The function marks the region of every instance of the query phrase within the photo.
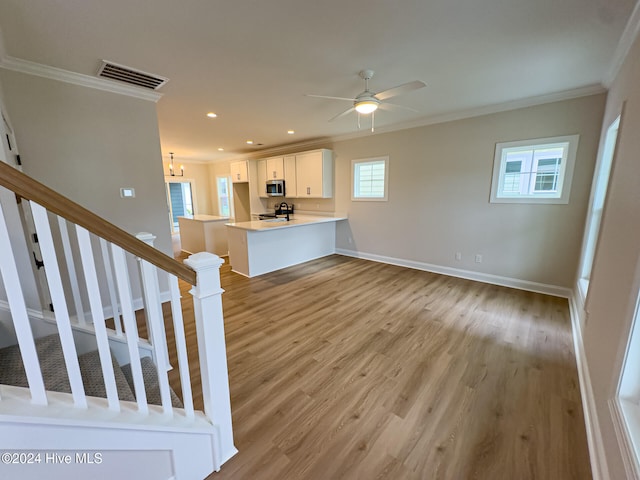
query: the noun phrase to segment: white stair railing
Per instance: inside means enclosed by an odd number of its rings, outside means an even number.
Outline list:
[[[84,308],[80,292],[80,288],[77,276],[74,258],[68,231],[67,223],[65,219],[61,217],[58,217],[58,226],[60,233],[63,250],[62,252],[66,262],[66,266],[69,277],[69,282],[73,299],[77,321],[82,325],[86,325],[86,319],[84,313]]]
[[[102,408],[118,413],[123,408],[117,392],[111,348],[116,342],[127,343],[123,353],[131,367],[138,414],[191,418],[195,416],[178,276],[190,283],[196,329],[204,403],[204,413],[220,434],[215,443],[216,469],[237,452],[233,443],[231,415],[219,269],[223,261],[214,254],[196,253],[184,262],[186,267],[40,184],[0,162],[0,185],[25,198],[33,197],[30,205],[44,263],[49,293],[54,307],[52,315],[62,349],[71,391],[68,408],[91,411]],[[12,254],[12,246],[4,213],[0,204],[0,272],[25,370],[32,404],[47,406],[48,397],[36,349],[34,336],[17,265]],[[78,361],[78,337],[73,331],[94,332],[108,404],[88,402]],[[141,293],[157,372],[162,408],[152,408],[147,402],[141,357],[147,354],[139,335],[136,314],[136,300],[132,293],[135,281]],[[172,317],[166,327],[173,329],[183,408],[173,409],[168,374],[170,369],[163,300],[172,302],[165,309]],[[107,328],[104,310],[113,312],[114,330]],[[134,258],[139,260],[139,271],[132,271],[128,265],[135,265]],[[142,239],[152,244],[153,236],[148,234]],[[83,305],[88,305],[89,312],[84,311]],[[75,312],[74,317],[70,313],[70,305]],[[166,290],[161,296],[160,285]],[[3,390],[0,385],[0,403]]]
[[[224,291],[220,285],[220,279],[219,270],[224,260],[212,254],[204,252],[192,255],[184,262],[197,273],[197,282],[190,292],[193,297],[203,393],[205,413],[220,429],[220,449],[221,453],[220,464],[225,462],[238,452],[233,443],[233,437],[224,328],[221,296]]]
[[[41,369],[38,362],[32,360],[38,358],[32,331],[15,260],[2,205],[0,203],[0,252],[0,271],[14,325],[14,329],[23,359],[23,363],[30,390],[32,402],[37,405],[48,405]]]
[[[111,410],[119,411],[120,407],[111,356],[107,331],[103,315],[103,310],[98,279],[90,240],[89,231],[77,225],[76,230],[80,251],[84,275],[89,298],[89,302],[91,313],[98,349],[108,403]]]
[[[46,210],[38,204],[32,204],[31,207],[36,230],[41,248],[42,260],[47,266],[47,277],[52,304],[55,312],[58,329],[70,385],[76,408],[88,408],[74,340],[61,277],[58,265],[57,258]]]

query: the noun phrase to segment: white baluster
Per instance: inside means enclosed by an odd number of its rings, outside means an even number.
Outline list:
[[[2,205],[0,203],[0,252],[0,271],[8,301],[21,354],[29,386],[33,404],[42,405],[47,405],[47,397],[30,324],[17,269],[13,254]]]
[[[119,308],[117,300],[113,276],[111,261],[109,253],[108,244],[106,240],[100,237],[100,243],[107,284],[112,310],[114,324],[117,336],[123,336],[122,326],[119,313]]]
[[[89,233],[85,228],[76,225],[77,237],[80,250],[83,269],[95,333],[109,407],[111,410],[119,411],[120,407],[115,380],[113,367],[104,317],[101,298]]]
[[[161,330],[160,334],[161,338],[165,339],[161,345],[155,346],[156,352],[161,352],[162,350],[165,360],[167,372],[173,368],[170,363],[167,344],[166,346],[166,333],[163,316],[161,322],[157,322],[158,326]],[[143,241],[153,247],[156,236],[147,232],[141,232],[135,235],[138,239]],[[147,290],[145,289],[144,276],[142,278],[144,309],[147,314],[149,311],[148,304],[148,298],[146,294]],[[147,322],[147,327],[150,337],[149,339],[153,345],[152,336],[153,338],[153,325],[151,321],[150,315],[145,315]],[[155,283],[157,283],[157,268],[155,271]],[[158,302],[160,302],[159,287],[158,289]],[[162,312],[161,307],[160,308],[160,312]],[[141,261],[138,257],[139,262]]]
[[[124,250],[116,245],[111,244],[112,255],[123,320],[125,328],[132,374],[134,382],[134,388],[139,412],[147,414],[148,410],[147,400],[142,371],[138,346],[139,338],[132,299],[130,283]]]
[[[189,370],[189,366],[182,313],[179,285],[177,277],[173,275],[168,275],[171,294],[171,303],[174,331],[181,382],[183,397],[183,403],[186,415],[189,417],[194,417],[194,410]]]
[[[165,414],[172,414],[172,408],[170,392],[167,373],[168,369],[166,338],[164,327],[164,319],[161,306],[158,280],[156,267],[144,260],[140,260],[141,274],[144,293],[146,300],[147,316],[150,328],[150,332],[154,349],[162,404]]]
[[[233,440],[233,435],[224,328],[224,324],[221,294],[225,291],[220,288],[220,280],[219,269],[224,261],[215,255],[207,252],[202,252],[190,256],[184,263],[197,273],[197,284],[189,291],[193,296],[200,365],[202,380],[204,406],[206,415],[220,430],[221,464],[237,453]]]
[[[87,408],[87,403],[75,345],[60,272],[46,209],[38,204],[31,202],[31,209],[41,251],[42,259],[45,264],[47,279],[62,348],[70,384],[75,406],[79,408]]]
[[[73,254],[70,242],[66,220],[62,217],[58,217],[58,221],[62,242],[64,255],[69,276],[69,278],[77,320],[82,325],[86,325],[86,320],[79,287]]]

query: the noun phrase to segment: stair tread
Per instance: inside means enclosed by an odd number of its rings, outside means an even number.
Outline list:
[[[141,364],[145,386],[145,390],[147,398],[147,403],[155,405],[162,405],[161,399],[157,370],[155,365],[150,357],[141,357]],[[131,391],[135,392],[135,388],[130,364],[126,364],[121,367],[123,373],[129,385]],[[171,401],[174,408],[182,408],[183,405],[180,399],[176,394],[173,389],[170,388]]]
[[[106,388],[105,388],[99,354],[97,350],[80,355],[78,358],[86,395],[106,398]],[[121,369],[113,355],[111,355],[116,385],[119,399],[125,401],[135,401],[135,397]]]
[[[71,390],[68,378],[63,354],[59,338],[56,334],[36,339],[35,344],[46,389],[66,393],[71,393]],[[0,383],[5,384],[23,387],[28,387],[28,382],[19,346],[17,344],[0,349]]]
[[[71,393],[64,357],[59,337],[56,333],[35,340],[36,349],[40,363],[46,390],[67,393]],[[79,355],[78,359],[86,395],[90,396],[106,398],[106,393],[98,349]],[[28,382],[18,344],[0,349],[0,384],[28,387]],[[130,371],[130,365],[121,368],[112,353],[111,357],[119,400],[127,401],[135,401],[133,381]],[[156,366],[150,358],[146,357],[142,359],[143,376],[148,399],[148,403],[161,405]],[[174,407],[182,407],[182,403],[175,393],[171,391],[172,403]]]

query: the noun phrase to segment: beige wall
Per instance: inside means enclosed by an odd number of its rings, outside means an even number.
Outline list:
[[[349,221],[338,227],[338,248],[488,274],[568,288],[572,288],[580,249],[605,100],[602,94],[435,125],[376,135],[336,143],[330,147],[335,151],[335,211],[348,213]],[[490,204],[489,199],[495,146],[496,142],[574,134],[581,134],[569,205]],[[350,197],[351,159],[389,155],[389,202],[353,202]],[[480,265],[474,261],[475,253],[484,256]],[[455,261],[455,252],[462,252],[462,261]]]
[[[0,70],[0,77],[5,95],[5,102],[13,123],[24,167],[26,173],[131,233],[147,231],[157,236],[156,247],[168,254],[172,253],[166,198],[163,181],[160,146],[155,103],[15,72]],[[133,187],[137,191],[134,199],[120,199],[120,187]]]
[[[640,286],[640,134],[640,36],[630,51],[609,92],[602,129],[604,133],[610,124],[621,112],[624,104],[624,113],[619,130],[617,148],[613,164],[587,300],[587,308],[589,312],[583,332],[583,338],[591,382],[609,468],[612,480],[626,478],[614,430],[608,403],[615,395],[636,301]]]
[[[346,213],[349,221],[337,224],[337,248],[357,253],[452,269],[456,269],[568,289],[572,288],[579,257],[606,96],[600,94],[467,119],[314,146],[334,150],[334,199],[286,199],[296,205],[297,210]],[[576,134],[580,136],[569,205],[489,204],[495,144],[499,142]],[[355,202],[351,200],[351,160],[389,155],[389,198],[387,202]],[[475,254],[483,255],[482,263],[475,263]],[[462,253],[462,261],[455,260],[455,252]]]

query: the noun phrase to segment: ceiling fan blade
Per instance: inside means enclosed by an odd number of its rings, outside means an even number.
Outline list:
[[[397,104],[393,104],[385,102],[379,105],[379,108],[388,110],[392,110],[399,109],[411,111],[416,113],[420,113],[420,111],[411,107],[406,106]]]
[[[356,100],[352,98],[339,97],[329,96],[319,95],[309,94],[305,94],[305,96],[317,98],[332,99],[340,100],[344,100],[353,102]]]
[[[348,109],[331,118],[329,121],[329,122],[333,122],[333,121],[338,119],[342,117],[347,115],[352,112],[355,111],[355,107],[352,107]]]
[[[414,81],[408,83],[397,86],[375,94],[375,97],[379,100],[385,100],[392,97],[425,87],[427,85],[421,81]]]

